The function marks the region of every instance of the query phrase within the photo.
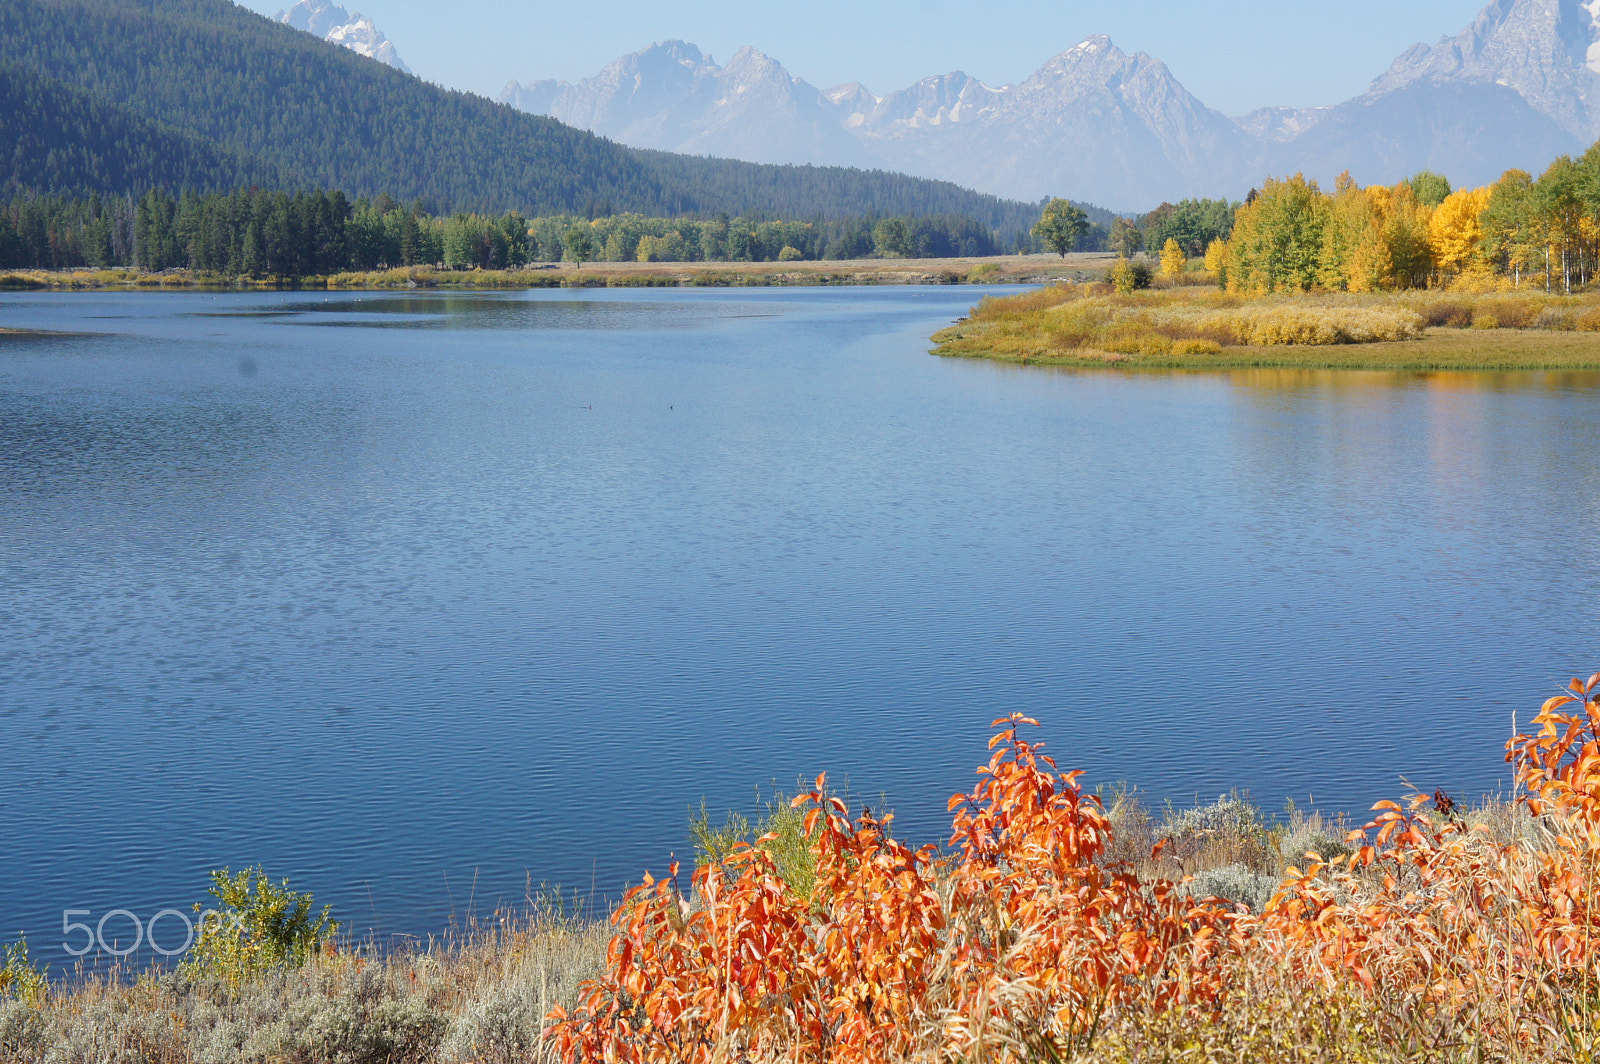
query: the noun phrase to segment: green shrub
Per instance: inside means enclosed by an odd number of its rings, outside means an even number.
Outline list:
[[[804,811],[794,807],[782,792],[775,789],[771,800],[764,803],[765,813],[754,831],[748,818],[730,810],[720,828],[712,828],[703,801],[699,813],[691,815],[689,829],[696,846],[696,867],[725,860],[742,844],[756,845],[772,855],[780,878],[801,897],[809,897],[814,889],[816,874],[816,856],[812,847],[816,834],[806,835]]]
[[[729,811],[722,827],[712,827],[703,798],[699,811],[690,815],[689,830],[695,845],[695,859],[697,868],[708,864],[721,862],[733,854],[740,844],[750,842],[750,824],[748,818],[734,811]]]
[[[0,968],[0,1000],[13,999],[34,1006],[41,1004],[47,991],[48,984],[46,975],[37,968],[29,956],[26,939],[22,938],[18,942],[6,945],[4,952],[5,963]]]
[[[1262,867],[1268,852],[1268,834],[1260,810],[1237,794],[1221,795],[1213,804],[1180,811],[1170,811],[1156,834],[1166,840],[1165,857],[1178,862],[1186,872],[1207,865],[1214,867],[1238,864]]]
[[[313,917],[313,895],[292,891],[286,879],[275,885],[259,867],[245,869],[235,875],[225,868],[211,873],[213,884],[208,892],[217,900],[217,907],[202,918],[195,945],[182,967],[188,977],[219,976],[234,984],[255,973],[279,967],[301,967],[337,930],[338,924],[331,919],[329,905]]]

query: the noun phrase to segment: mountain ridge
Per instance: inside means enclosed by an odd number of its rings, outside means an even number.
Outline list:
[[[770,136],[784,128],[794,151],[819,164],[839,158],[954,182],[1022,201],[1063,194],[1131,211],[1190,196],[1238,196],[1268,173],[1304,172],[1327,183],[1347,168],[1363,183],[1391,183],[1425,168],[1445,172],[1460,184],[1493,181],[1508,164],[1538,168],[1559,154],[1580,150],[1600,133],[1600,0],[1492,0],[1462,32],[1403,50],[1371,83],[1367,92],[1339,103],[1311,108],[1263,108],[1236,118],[1222,115],[1188,92],[1161,61],[1141,52],[1125,53],[1104,35],[1091,36],[1048,59],[1025,80],[994,88],[957,69],[882,96],[853,81],[820,92],[784,70],[786,111],[766,126]],[[644,148],[685,145],[715,154],[755,158],[757,150],[729,135],[738,123],[700,121],[694,100],[651,81],[654,49],[692,50],[704,77],[738,81],[687,41],[651,45],[612,63],[632,63],[631,123],[625,128],[605,120],[604,80],[537,84],[560,87],[541,102],[521,95],[516,81],[500,98]],[[648,112],[653,92],[671,107],[674,142],[661,140]],[[740,112],[741,121],[759,126],[766,118],[751,95]]]
[[[970,216],[1011,241],[1037,218],[1037,207],[905,175],[806,167],[767,168],[735,161],[653,155],[466,93],[447,90],[222,0],[12,0],[0,5],[0,61],[23,89],[11,94],[25,104],[3,116],[6,132],[23,151],[0,153],[0,189],[141,194],[153,185],[179,191],[226,191],[267,182],[284,189],[337,188],[354,197],[388,193],[406,202],[421,200],[431,212],[479,211],[497,214],[512,208],[531,214],[636,212],[656,216],[735,214],[805,218],[881,214]],[[64,107],[75,117],[65,125],[52,113]]]

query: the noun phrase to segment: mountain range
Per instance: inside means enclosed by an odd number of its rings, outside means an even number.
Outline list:
[[[0,168],[0,198],[34,194],[142,196],[155,186],[175,194],[241,189],[339,189],[351,198],[386,194],[435,214],[459,211],[598,214],[629,211],[658,216],[726,214],[793,219],[936,216],[973,219],[1013,247],[1038,217],[1038,207],[970,191],[947,182],[837,167],[785,167],[640,150],[468,93],[444,89],[311,33],[265,18],[227,0],[5,0],[0,5]]]
[[[635,146],[756,161],[876,167],[942,179],[1015,200],[1062,194],[1130,211],[1189,196],[1240,196],[1265,175],[1301,171],[1326,183],[1348,168],[1359,183],[1391,183],[1425,168],[1444,173],[1459,185],[1487,183],[1512,165],[1537,171],[1559,154],[1584,149],[1600,132],[1600,0],[1493,0],[1464,32],[1404,51],[1363,95],[1333,106],[1308,109],[1270,108],[1228,117],[1188,93],[1163,63],[1141,52],[1128,55],[1103,36],[1093,36],[1052,58],[1020,84],[992,87],[958,70],[880,97],[856,82],[823,91],[790,74],[776,59],[747,46],[723,66],[682,40],[659,43],[615,60],[599,73],[576,84],[546,80],[508,84],[500,100]]]

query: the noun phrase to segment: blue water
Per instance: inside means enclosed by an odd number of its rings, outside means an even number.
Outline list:
[[[970,787],[994,716],[1017,709],[1037,717],[1061,764],[1183,806],[1240,787],[1262,803],[1357,811],[1412,784],[1468,797],[1505,789],[1504,740],[1561,681],[1600,666],[1600,375],[1159,374],[1053,371],[929,357],[927,336],[970,306],[971,288],[478,293],[0,295],[0,324],[76,334],[0,341],[0,940],[26,930],[35,956],[63,964],[62,910],[150,915],[202,899],[208,869],[259,864],[330,903],[349,929],[384,942],[433,933],[552,883],[602,900],[689,847],[688,807],[755,811],[755,794],[826,770],[860,802],[893,807],[902,836],[939,840],[949,794]],[[134,928],[117,914],[103,934],[124,949]],[[167,916],[160,941],[181,942],[183,929]]]

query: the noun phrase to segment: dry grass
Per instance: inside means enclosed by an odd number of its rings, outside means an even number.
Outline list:
[[[1184,287],[1117,295],[1105,284],[1062,284],[1009,298],[982,300],[967,319],[935,335],[938,354],[1040,364],[1166,368],[1286,367],[1407,370],[1600,369],[1600,299],[1600,294],[1567,297],[1524,292],[1417,292],[1380,295],[1321,294],[1261,297]]]
[[[41,1001],[0,999],[0,1063],[9,1064],[507,1064],[558,1060],[544,1036],[552,1006],[573,1010],[581,982],[603,972],[610,926],[567,918],[547,908],[529,918],[499,917],[459,937],[388,955],[352,948],[317,958],[300,970],[267,973],[239,987],[172,974],[117,972],[56,985]],[[1455,1015],[1415,1010],[1413,999],[1387,985],[1371,993],[1348,973],[1329,970],[1314,979],[1268,949],[1235,958],[1222,998],[1203,1012],[1136,997],[1105,1013],[1091,1036],[1080,1038],[1064,1059],[1101,1064],[1343,1061],[1350,1064],[1472,1060],[1485,1048],[1480,1032]],[[1114,835],[1105,862],[1128,861],[1142,882],[1177,879],[1196,900],[1209,895],[1259,912],[1307,851],[1326,859],[1350,852],[1343,842],[1349,824],[1292,808],[1275,821],[1235,794],[1195,808],[1153,810],[1132,790],[1116,787],[1103,796]],[[1536,827],[1525,811],[1507,802],[1486,801],[1461,813],[1489,849],[1527,841]],[[1025,1024],[1009,1025],[1004,1007],[983,1031],[989,1047],[977,1059],[1050,1060]],[[940,1058],[950,1017],[931,999],[915,1060]],[[1585,1059],[1551,1047],[1496,1047],[1481,1060],[1530,1061]],[[1038,1011],[1025,986],[1010,987],[1017,1016]],[[1381,892],[1379,884],[1358,884],[1347,902],[1361,905],[1357,891]]]
[[[232,990],[223,980],[191,981],[176,973],[86,977],[54,988],[41,1003],[0,997],[0,1062],[7,1064],[416,1064],[423,1062],[501,1064],[554,1060],[542,1038],[546,1014],[554,1005],[572,1005],[580,982],[602,971],[607,930],[604,925],[542,916],[526,919],[504,918],[423,950],[381,956],[355,948],[317,958],[299,970],[271,972]]]

